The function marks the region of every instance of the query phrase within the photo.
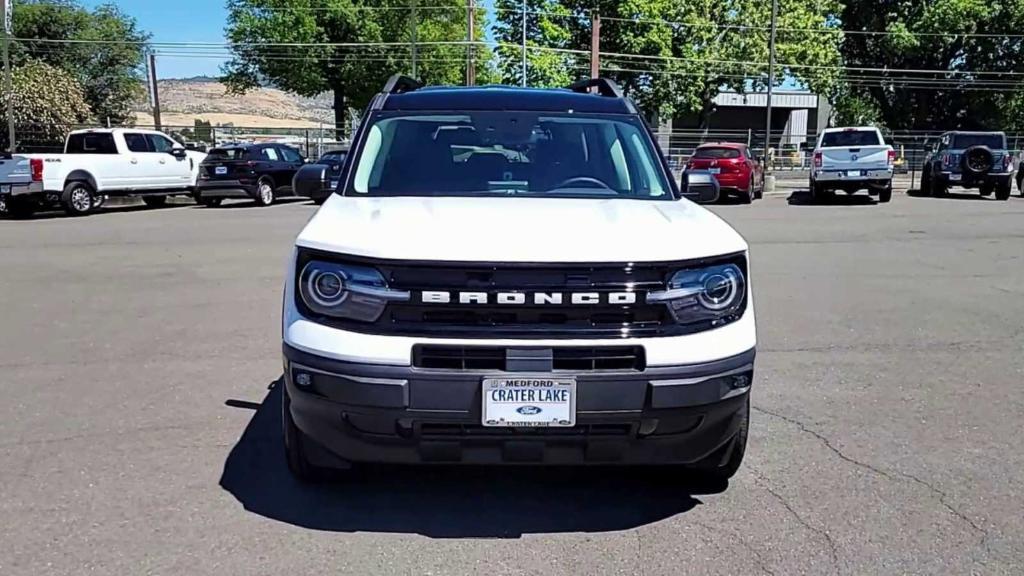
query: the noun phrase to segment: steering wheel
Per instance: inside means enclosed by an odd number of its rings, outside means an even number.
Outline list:
[[[613,190],[610,186],[601,180],[593,177],[585,176],[579,176],[577,177],[569,178],[551,190],[571,187],[571,185],[575,183],[584,184],[590,184],[609,190]]]

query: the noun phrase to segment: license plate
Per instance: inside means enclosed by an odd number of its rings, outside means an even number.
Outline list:
[[[959,174],[950,174],[949,179],[951,181],[960,181],[963,175]]]
[[[226,166],[219,166],[215,168],[215,174],[218,175],[226,175],[228,171]]]
[[[329,187],[330,189],[334,189],[337,188],[338,184],[338,182],[337,180],[333,180],[329,182]]]
[[[847,177],[859,177],[863,175],[863,172],[858,170],[854,170],[856,171],[847,171],[846,174]]]
[[[576,378],[553,378],[524,376],[519,378],[496,378],[483,380],[483,399],[482,424],[486,427],[571,427],[575,425],[576,415]]]
[[[721,173],[721,169],[719,168],[710,168],[709,171],[711,174],[716,175],[717,175]]]

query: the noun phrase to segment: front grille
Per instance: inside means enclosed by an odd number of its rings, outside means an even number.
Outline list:
[[[557,347],[541,352],[550,352],[541,355],[550,357],[551,370],[577,372],[630,370],[641,371],[645,369],[645,356],[643,346],[602,346],[600,347]],[[419,368],[457,370],[494,370],[503,371],[508,369],[507,358],[510,348],[502,347],[483,347],[420,345],[413,349],[413,366]]]
[[[518,338],[545,339],[584,338],[617,339],[688,334],[713,328],[711,324],[678,325],[665,304],[645,302],[648,292],[664,290],[671,275],[680,269],[730,262],[747,271],[744,255],[732,255],[687,262],[622,264],[528,264],[417,262],[377,260],[301,250],[297,271],[312,257],[348,262],[377,268],[390,288],[411,292],[413,298],[406,302],[390,302],[379,319],[371,324],[320,317],[307,310],[299,298],[298,304],[305,314],[323,323],[358,332],[391,335],[452,338]],[[537,304],[531,297],[525,304],[497,304],[498,293],[560,293],[565,297],[562,303]],[[460,304],[454,295],[462,292],[486,293],[489,297],[487,303]],[[442,292],[453,296],[452,303],[423,302],[423,291]],[[568,297],[579,293],[597,294],[599,304],[572,304]],[[635,293],[635,302],[619,305],[610,295]],[[474,367],[494,359],[468,359]]]

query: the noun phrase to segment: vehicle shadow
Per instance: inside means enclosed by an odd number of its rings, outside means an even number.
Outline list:
[[[197,204],[191,206],[196,209],[254,209],[259,208],[261,209],[305,202],[309,203],[309,198],[301,197],[285,197],[281,198],[276,198],[271,206],[265,207],[261,207],[253,200],[241,198],[232,198],[226,199],[221,205],[214,207],[209,207]]]
[[[873,206],[878,204],[878,201],[874,198],[865,194],[833,194],[829,197],[821,199],[815,199],[812,195],[809,190],[796,190],[787,199],[788,204],[792,206]]]
[[[170,204],[152,207],[141,203],[139,204],[113,205],[105,205],[84,216],[68,216],[61,208],[36,212],[27,217],[16,217],[4,212],[0,212],[0,220],[18,222],[29,222],[42,220],[92,218],[107,214],[164,211],[187,208],[191,206],[190,204]]]
[[[281,434],[280,383],[278,379],[260,405],[229,399],[227,406],[256,410],[246,429],[226,460],[219,484],[249,511],[277,521],[315,530],[345,532],[410,533],[436,538],[488,537],[493,538],[518,538],[525,534],[540,533],[618,531],[645,525],[688,511],[702,503],[692,495],[720,493],[728,484],[709,486],[681,486],[677,475],[658,475],[658,469],[442,467],[364,467],[332,483],[310,485],[297,482],[286,469]]]
[[[943,196],[936,198],[930,194],[926,193],[919,189],[907,190],[907,195],[914,198],[939,199],[986,201],[997,201],[993,196],[983,196],[979,193],[960,193],[948,192]]]

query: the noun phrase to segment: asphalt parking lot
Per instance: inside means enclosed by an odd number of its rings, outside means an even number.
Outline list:
[[[713,207],[750,240],[760,342],[751,436],[746,463],[727,489],[710,490],[664,482],[655,471],[379,469],[346,484],[306,487],[293,482],[285,469],[279,437],[280,287],[292,239],[316,208],[303,201],[262,209],[243,202],[216,210],[181,205],[161,210],[113,209],[80,219],[0,220],[0,393],[0,574],[667,574],[1019,574],[1024,563],[1024,458],[1020,445],[1024,391],[1024,200],[934,199],[897,195],[888,206],[857,198],[819,207],[798,195],[770,197],[752,204]]]

